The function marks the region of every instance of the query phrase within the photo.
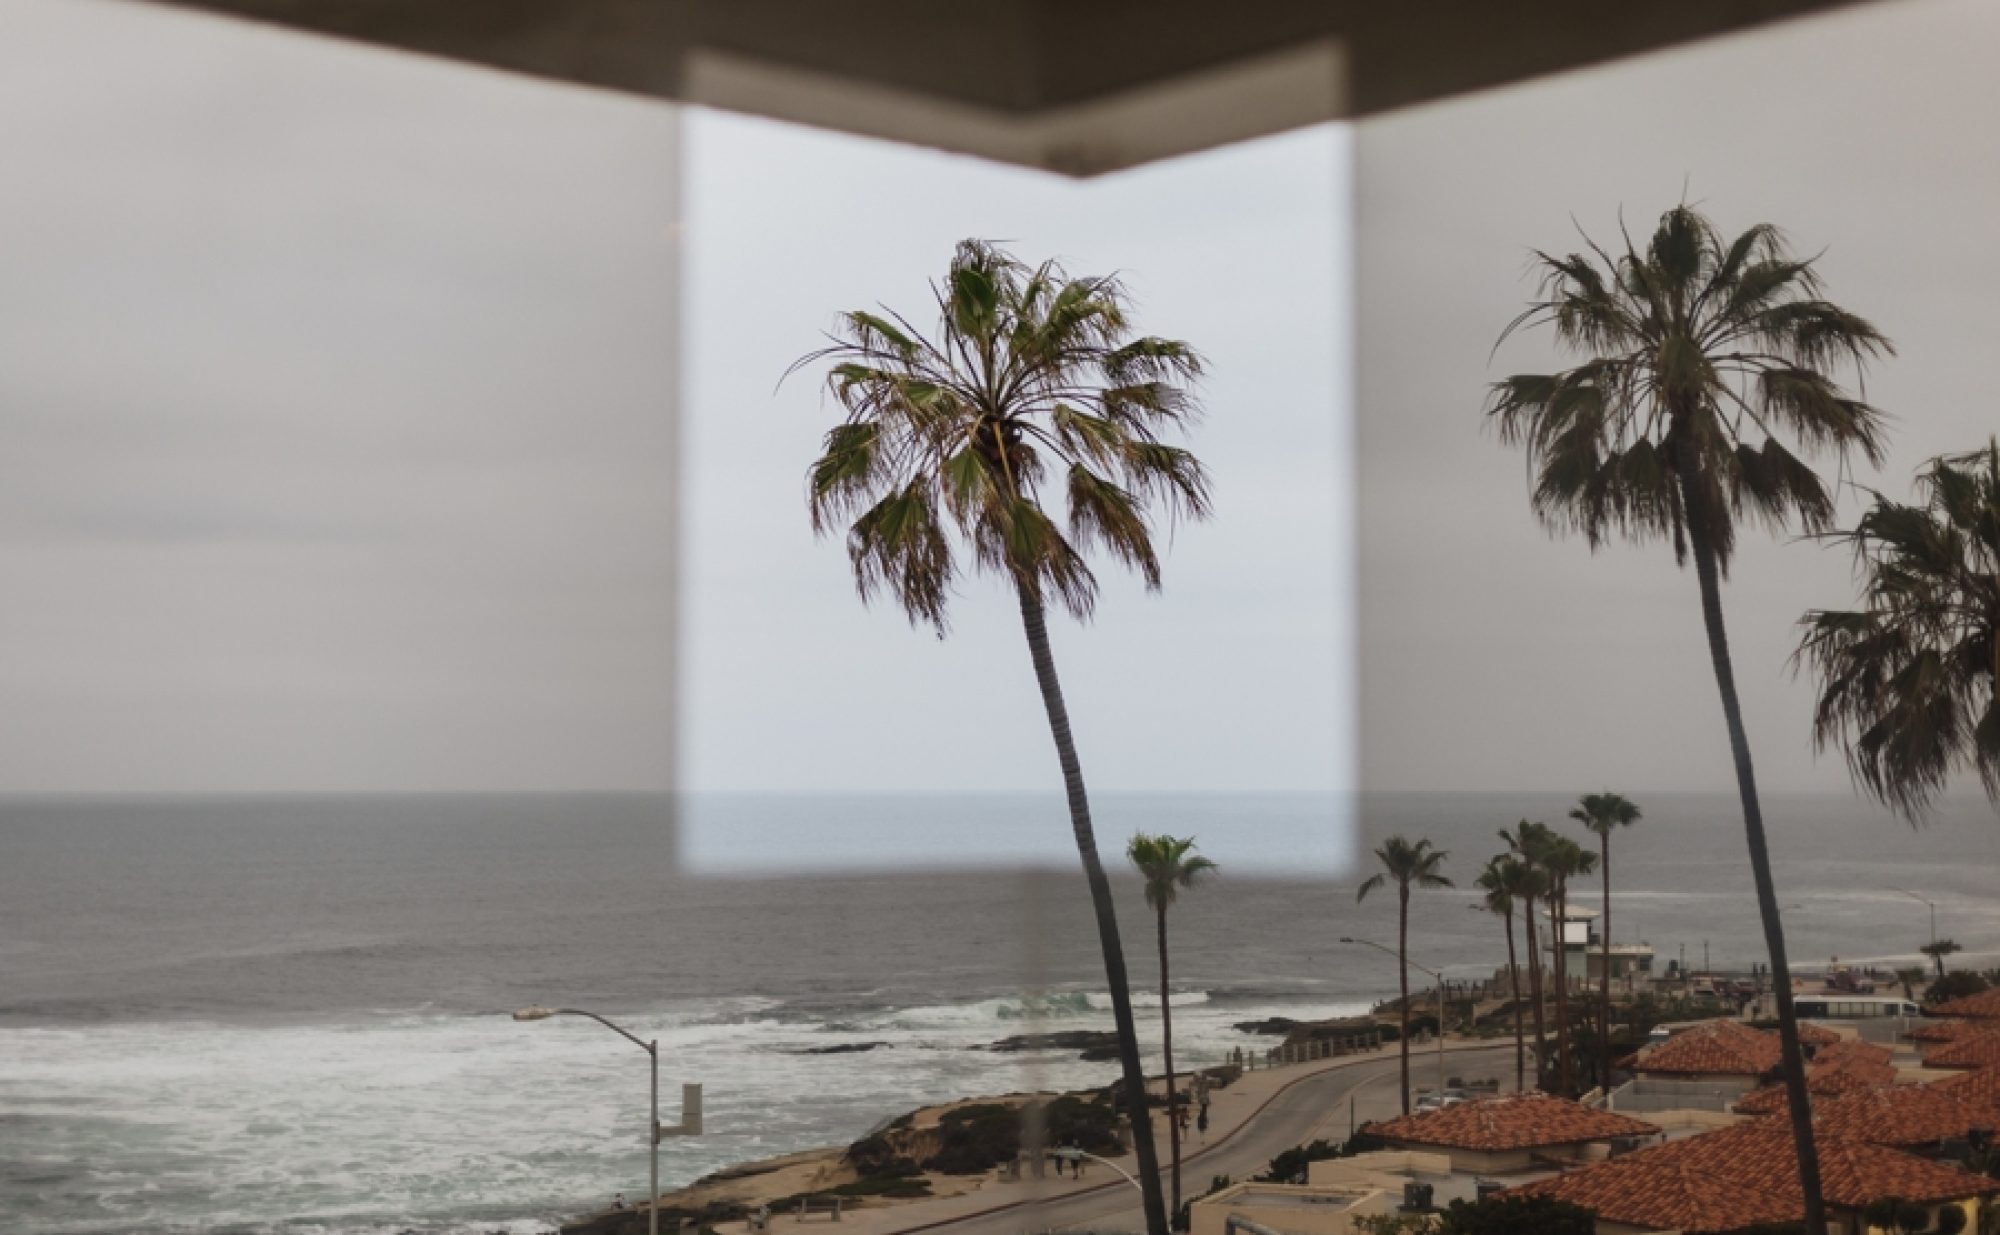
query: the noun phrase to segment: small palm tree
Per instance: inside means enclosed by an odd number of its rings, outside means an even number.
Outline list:
[[[1517,905],[1532,890],[1529,884],[1529,873],[1517,857],[1503,854],[1490,858],[1476,880],[1476,886],[1484,892],[1483,907],[1502,918],[1506,936],[1516,1054],[1517,1090],[1525,1090],[1525,1054],[1520,974],[1515,943],[1514,918]]]
[[[1567,837],[1553,836],[1541,859],[1541,866],[1550,885],[1549,898],[1556,940],[1555,983],[1558,1089],[1563,1096],[1575,1096],[1573,1053],[1569,1029],[1567,924],[1568,920],[1568,889],[1571,878],[1590,874],[1597,865],[1597,856]]]
[[[1922,954],[1932,959],[1935,965],[1937,977],[1941,980],[1945,975],[1945,957],[1963,951],[1962,946],[1950,939],[1939,939],[1927,944],[1919,949]]]
[[[1924,817],[1955,766],[1977,772],[1988,798],[2000,804],[2000,440],[1981,451],[1933,459],[1919,478],[1920,505],[1899,504],[1879,495],[1854,530],[1830,538],[1852,545],[1864,595],[1858,610],[1809,612],[1794,664],[1811,663],[1820,685],[1813,736],[1819,748],[1843,744],[1854,778],[1869,794],[1913,820]]]
[[[947,605],[965,555],[974,570],[999,576],[1015,593],[1064,782],[1073,833],[1090,891],[1112,1004],[1149,1235],[1167,1235],[1168,1227],[1113,897],[1097,851],[1086,789],[1049,641],[1044,612],[1051,599],[1079,620],[1091,615],[1098,585],[1083,553],[1099,547],[1157,589],[1162,576],[1153,540],[1156,517],[1199,519],[1209,512],[1206,474],[1194,455],[1163,440],[1183,429],[1199,409],[1189,389],[1203,367],[1187,343],[1134,334],[1125,293],[1115,278],[1072,277],[1052,262],[1030,269],[990,244],[969,240],[958,245],[944,281],[932,287],[939,321],[933,338],[894,313],[850,312],[839,317],[832,346],[810,354],[792,368],[828,363],[827,389],[844,412],[808,473],[808,504],[814,530],[824,536],[842,524],[858,590],[865,603],[886,592],[916,624],[945,633]],[[1044,507],[1059,495],[1066,507],[1067,533]]]
[[[1143,878],[1146,903],[1156,911],[1165,1079],[1165,1098],[1171,1146],[1171,1213],[1179,1213],[1181,1206],[1181,1145],[1172,1050],[1167,911],[1183,889],[1191,888],[1199,879],[1217,870],[1217,864],[1194,851],[1195,839],[1136,834],[1128,844],[1128,856]]]
[[[1581,796],[1577,807],[1570,812],[1570,818],[1581,823],[1598,837],[1602,895],[1600,931],[1601,947],[1600,1031],[1598,1041],[1598,1075],[1600,1084],[1609,1084],[1609,1041],[1611,1017],[1611,983],[1610,836],[1615,829],[1632,825],[1642,818],[1639,808],[1622,794],[1605,791]]]
[[[1884,422],[1878,410],[1845,390],[1841,378],[1894,349],[1869,322],[1825,299],[1812,259],[1793,258],[1777,228],[1761,223],[1731,240],[1692,207],[1666,210],[1642,252],[1628,241],[1618,256],[1589,241],[1587,254],[1537,255],[1543,277],[1540,295],[1501,334],[1544,323],[1581,363],[1563,372],[1508,377],[1494,386],[1486,409],[1505,442],[1525,446],[1534,472],[1533,509],[1548,529],[1580,531],[1593,548],[1614,537],[1671,541],[1680,564],[1694,560],[1709,648],[1741,797],[1746,840],[1776,992],[1783,1064],[1808,1229],[1823,1230],[1826,1219],[1783,931],[1752,762],[1734,679],[1719,594],[1742,517],[1778,530],[1796,523],[1812,534],[1830,528],[1834,501],[1813,467],[1785,444],[1832,456],[1842,467],[1856,454],[1880,466]]]
[[[1895,972],[1894,977],[1902,986],[1906,1000],[1915,1000],[1914,986],[1926,978],[1926,971],[1920,966],[1898,968]]]
[[[1412,887],[1435,888],[1452,886],[1451,880],[1439,873],[1448,853],[1433,848],[1429,839],[1409,840],[1399,835],[1388,838],[1374,853],[1384,869],[1363,882],[1357,889],[1357,901],[1365,900],[1371,891],[1392,880],[1399,888],[1398,954],[1400,989],[1400,1037],[1402,1108],[1406,1116],[1410,1110],[1410,1011],[1407,950],[1407,931]],[[1437,1031],[1442,1034],[1443,1026],[1441,1021]]]
[[[1537,902],[1545,900],[1550,886],[1540,861],[1554,836],[1546,824],[1522,819],[1513,830],[1501,829],[1499,833],[1520,866],[1522,882],[1517,891],[1522,907],[1536,1045],[1537,1087],[1546,1089],[1547,1048],[1545,1000],[1540,961],[1541,944],[1536,909]]]

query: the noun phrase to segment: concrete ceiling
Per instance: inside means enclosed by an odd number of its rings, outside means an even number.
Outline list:
[[[1325,120],[1358,117],[1834,8],[1857,0],[1516,0],[996,0],[973,4],[944,0],[160,0],[165,2],[577,84],[722,107],[1081,175],[1094,174]]]

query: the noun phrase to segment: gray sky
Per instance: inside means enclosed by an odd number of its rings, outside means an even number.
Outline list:
[[[977,234],[1131,278],[1147,328],[1196,341],[1215,363],[1199,447],[1217,474],[1219,519],[1175,541],[1161,598],[1108,576],[1097,623],[1055,632],[1088,772],[1100,789],[1323,789],[1347,784],[1355,731],[1368,788],[1723,788],[1729,781],[1691,580],[1660,547],[1599,553],[1544,538],[1528,517],[1521,464],[1480,429],[1483,384],[1546,359],[1531,341],[1486,364],[1493,336],[1526,295],[1524,249],[1651,218],[1686,189],[1727,227],[1773,219],[1825,258],[1834,297],[1876,319],[1903,347],[1870,389],[1901,421],[1885,482],[1900,491],[1916,459],[1973,443],[2000,422],[1980,367],[1994,325],[2000,164],[1982,133],[2000,98],[1987,62],[2000,14],[1975,0],[1909,0],[1369,122],[1354,134],[1325,128],[1082,185],[913,150],[580,91],[139,6],[20,0],[0,12],[0,157],[15,174],[0,201],[0,575],[0,790],[630,788],[663,784],[678,703],[684,784],[703,789],[1045,789],[1052,762],[1011,601],[990,582],[966,586],[949,643],[855,602],[842,549],[807,534],[800,475],[829,416],[809,380],[772,387],[840,307],[920,304],[956,238]],[[1843,558],[1750,537],[1726,600],[1761,770],[1772,788],[1843,788],[1844,771],[1805,747],[1806,690],[1782,674],[1797,612],[1849,595]],[[1360,473],[1360,715],[1352,726],[1345,607],[1351,465]],[[675,497],[685,518],[683,690],[666,690]],[[671,492],[667,408],[685,390],[685,485]],[[1359,463],[1346,448],[1348,381],[1358,379]],[[686,304],[685,374],[673,365],[677,295]],[[1350,289],[1361,365],[1347,360]]]
[[[2000,248],[1991,223],[2000,204],[2000,161],[1989,128],[2000,98],[1990,53],[2000,44],[2000,7],[1969,0],[1862,5],[1834,16],[1382,119],[1360,127],[1356,150],[1361,478],[1362,777],[1367,787],[1708,789],[1733,786],[1691,572],[1676,572],[1667,546],[1590,553],[1581,541],[1550,542],[1530,519],[1522,459],[1481,430],[1483,384],[1510,371],[1544,371],[1551,355],[1540,338],[1511,343],[1490,366],[1487,351],[1530,292],[1525,249],[1575,247],[1572,218],[1597,235],[1615,234],[1619,209],[1638,233],[1685,192],[1727,229],[1775,221],[1807,252],[1826,249],[1822,269],[1834,300],[1873,319],[1902,352],[1874,371],[1869,396],[1896,417],[1891,462],[1875,481],[1903,497],[1916,462],[1941,451],[1974,447],[2000,426],[1990,373],[1991,340],[2000,324]],[[1853,597],[1845,554],[1747,532],[1723,600],[1761,782],[1772,789],[1847,788],[1844,765],[1809,751],[1810,686],[1784,673],[1800,613]]]

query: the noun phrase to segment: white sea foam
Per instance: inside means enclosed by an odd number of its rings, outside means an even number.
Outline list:
[[[463,1017],[401,1011],[336,1025],[246,1025],[178,1022],[0,1029],[0,1103],[15,1117],[0,1133],[0,1159],[13,1163],[4,1184],[39,1229],[91,1232],[223,1230],[358,1235],[415,1229],[429,1233],[535,1231],[621,1191],[636,1196],[645,1178],[646,1057],[582,1019],[518,1024],[503,1016]],[[664,1145],[662,1175],[672,1185],[741,1160],[852,1139],[880,1120],[917,1104],[979,1093],[1106,1084],[1115,1069],[1058,1051],[1000,1054],[970,1048],[1041,1027],[1109,1027],[1102,993],[1074,992],[917,1007],[835,1019],[780,1019],[772,1001],[732,1001],[632,1017],[630,1028],[661,1043],[664,1118],[674,1119],[680,1080],[705,1083],[708,1134]],[[1333,1015],[1353,1007],[1214,1006],[1201,991],[1175,996],[1178,1054],[1186,1067],[1217,1059],[1232,1045],[1260,1045],[1229,1024],[1266,1015]],[[844,1040],[888,1043],[867,1052],[827,1055],[803,1053]],[[1154,1037],[1155,1018],[1141,1015],[1142,1035]]]

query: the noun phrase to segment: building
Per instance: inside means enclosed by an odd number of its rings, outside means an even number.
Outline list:
[[[1974,1091],[1956,1091],[1931,1085],[1879,1085],[1830,1097],[1814,1102],[1814,1124],[1818,1135],[1927,1154],[1941,1153],[1946,1142],[1967,1139],[2000,1126],[2000,1114]]]
[[[1479,1184],[1473,1177],[1454,1172],[1449,1155],[1421,1152],[1385,1151],[1310,1163],[1305,1186],[1246,1181],[1191,1202],[1189,1235],[1225,1235],[1227,1220],[1232,1216],[1256,1222],[1289,1235],[1354,1235],[1357,1219],[1394,1213],[1418,1196],[1428,1205],[1443,1206],[1456,1199],[1473,1199]]]
[[[1662,1130],[1649,1122],[1550,1095],[1522,1094],[1473,1100],[1368,1126],[1367,1131],[1397,1149],[1435,1151],[1448,1155],[1453,1171],[1480,1174],[1514,1173],[1554,1164],[1608,1157],[1613,1145],[1658,1139]]]
[[[1573,983],[1594,984],[1602,979],[1605,962],[1603,946],[1604,937],[1598,928],[1598,911],[1572,905],[1564,912],[1557,930],[1555,908],[1550,908],[1550,951],[1561,971]],[[1620,944],[1614,942],[1609,950],[1612,981],[1628,986],[1651,977],[1655,950],[1645,942]]]
[[[1887,1046],[1855,1040],[1843,1040],[1818,1048],[1807,1070],[1808,1092],[1817,1100],[1893,1084],[1898,1079],[1892,1052]],[[1788,1109],[1788,1094],[1782,1083],[1774,1083],[1757,1090],[1736,1103],[1734,1110],[1741,1114],[1760,1115],[1782,1112]]]
[[[2000,988],[1994,988],[1948,1001],[1927,1010],[1930,1016],[1949,1018],[1959,1018],[1982,1021],[2000,1021]]]
[[[1595,1212],[1599,1235],[1670,1231],[1721,1235],[1767,1224],[1800,1222],[1805,1214],[1792,1139],[1782,1120],[1762,1120],[1629,1153],[1514,1189],[1515,1194],[1552,1196]],[[1979,1201],[2000,1193],[2000,1182],[1954,1167],[1879,1146],[1828,1136],[1818,1142],[1823,1191],[1828,1205],[1830,1230],[1845,1235],[1868,1235],[1860,1213],[1875,1200],[1893,1196],[1928,1208],[1933,1226],[1941,1209],[1954,1206],[1965,1214],[1964,1231],[1979,1235]]]
[[[1632,1060],[1631,1069],[1641,1079],[1662,1079],[1700,1083],[1746,1093],[1772,1078],[1780,1064],[1781,1051],[1778,1037],[1735,1020],[1719,1019],[1699,1023],[1672,1036],[1665,1042],[1644,1049]]]

